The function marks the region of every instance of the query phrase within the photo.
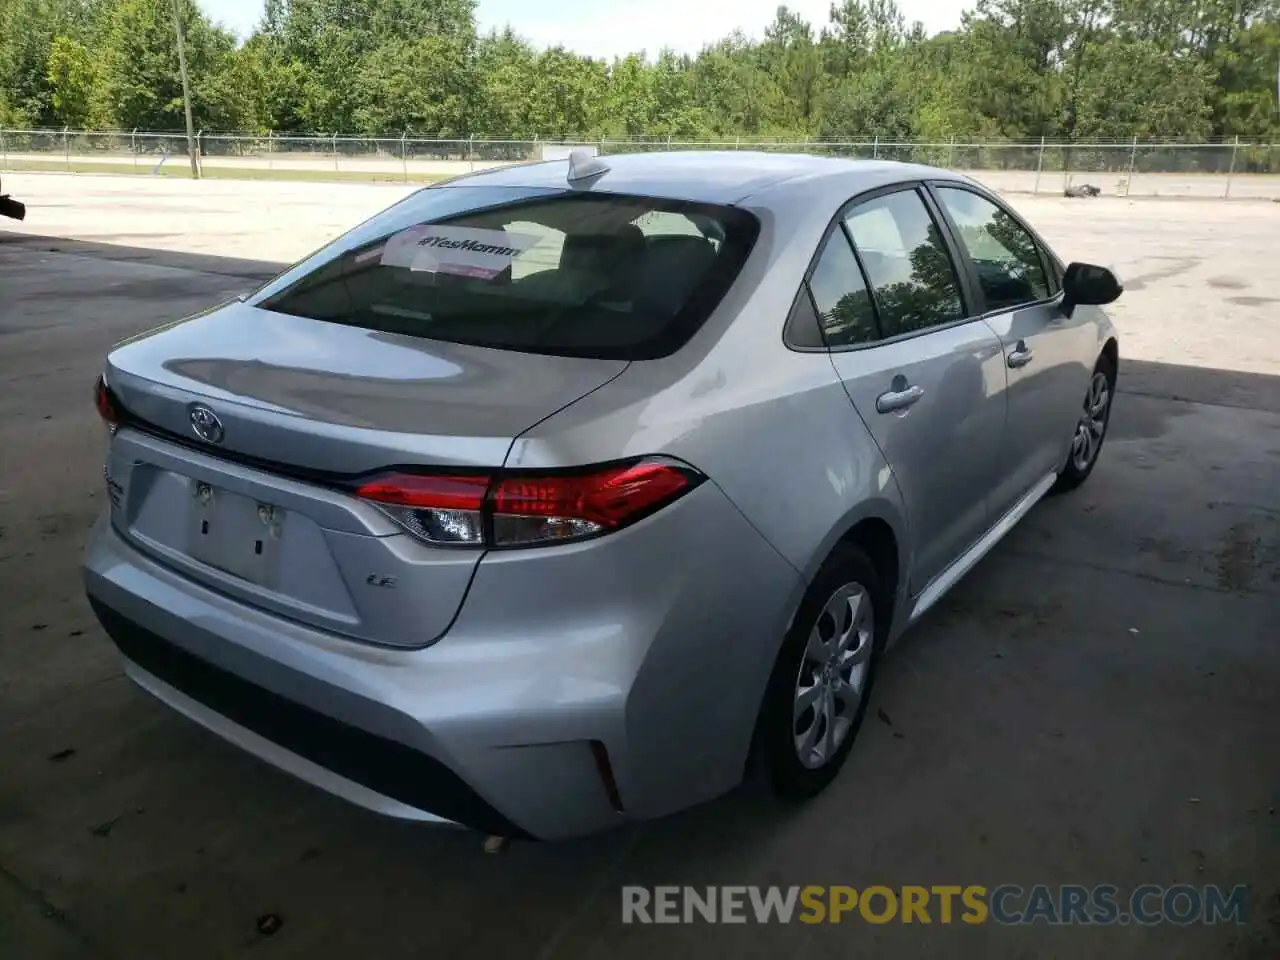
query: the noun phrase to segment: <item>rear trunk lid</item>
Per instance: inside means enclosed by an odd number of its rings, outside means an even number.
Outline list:
[[[122,535],[170,568],[239,601],[353,638],[400,646],[424,645],[442,634],[459,609],[481,550],[428,546],[407,534],[376,507],[344,491],[344,479],[394,466],[501,467],[515,436],[622,373],[627,361],[558,357],[447,343],[284,315],[237,302],[122,344],[108,356],[106,379],[129,418],[113,439],[106,469],[113,524]]]
[[[291,316],[237,302],[117,347],[108,358],[107,379],[126,409],[137,418],[174,435],[198,443],[191,421],[192,403],[208,405],[222,424],[222,437],[215,450],[305,470],[357,474],[397,464],[500,466],[515,436],[620,374],[627,361],[553,356],[450,343]]]

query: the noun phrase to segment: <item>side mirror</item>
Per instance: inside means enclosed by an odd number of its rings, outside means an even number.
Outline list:
[[[1063,278],[1064,308],[1068,314],[1078,305],[1092,305],[1099,306],[1109,304],[1118,299],[1123,292],[1123,286],[1114,273],[1108,268],[1091,264],[1073,262],[1066,269]]]
[[[0,195],[0,216],[6,217],[21,221],[25,219],[26,211],[25,205],[18,201],[14,200],[7,195]]]

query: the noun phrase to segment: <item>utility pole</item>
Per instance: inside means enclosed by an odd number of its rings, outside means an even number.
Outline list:
[[[189,81],[185,56],[185,48],[184,33],[180,9],[181,0],[173,0],[173,11],[184,103],[188,152],[193,179],[200,179],[199,165],[197,160]]]

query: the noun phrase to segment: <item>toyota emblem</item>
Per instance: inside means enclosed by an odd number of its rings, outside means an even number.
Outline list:
[[[224,435],[223,424],[215,413],[208,407],[201,404],[191,406],[189,417],[192,430],[198,438],[210,444],[220,444]]]

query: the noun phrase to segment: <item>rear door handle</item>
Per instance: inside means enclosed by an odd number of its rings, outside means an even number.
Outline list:
[[[917,385],[906,386],[905,383],[899,386],[895,377],[894,389],[880,395],[876,400],[876,411],[882,414],[906,410],[920,400],[924,394],[923,388]]]
[[[1020,340],[1012,351],[1008,354],[1007,361],[1008,366],[1015,369],[1023,367],[1031,363],[1034,357],[1033,350]]]

